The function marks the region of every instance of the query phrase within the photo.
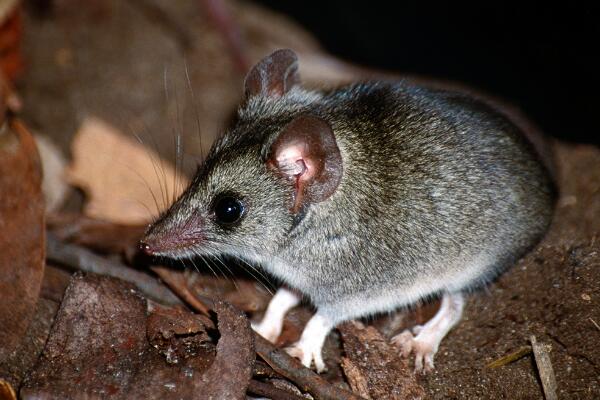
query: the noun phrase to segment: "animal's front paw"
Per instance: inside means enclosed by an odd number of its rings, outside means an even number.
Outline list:
[[[431,341],[425,340],[418,335],[415,337],[411,331],[405,329],[405,331],[397,335],[392,338],[392,343],[399,347],[403,356],[408,357],[411,353],[415,355],[415,372],[420,373],[424,373],[432,371],[434,367],[433,359],[437,349],[437,343],[432,343]],[[420,331],[420,327],[415,331]]]
[[[302,340],[285,349],[288,354],[300,360],[305,367],[310,368],[313,360],[317,371],[320,373],[325,371],[326,367],[324,362],[322,358],[321,349],[322,345],[315,345],[315,343],[310,343],[310,341],[302,341]]]
[[[265,319],[259,323],[252,323],[251,326],[254,331],[267,340],[272,343],[276,342],[281,332],[281,325],[274,324],[270,323]]]

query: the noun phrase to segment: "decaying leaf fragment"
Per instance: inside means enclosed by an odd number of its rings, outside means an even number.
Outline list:
[[[150,312],[147,322],[147,337],[151,345],[156,348],[169,364],[175,364],[180,363],[183,359],[196,356],[203,352],[212,354],[215,351],[214,346],[207,332],[207,328],[216,329],[211,319],[202,315],[194,314],[179,307],[164,307],[150,302],[149,307]]]
[[[214,309],[217,315],[218,343],[207,332],[216,328],[211,320],[179,308],[159,307],[152,303],[149,309],[146,301],[135,289],[133,285],[116,279],[92,274],[85,275],[77,273],[71,280],[42,356],[21,389],[20,394],[22,399],[57,398],[100,398],[129,399],[133,398],[154,399],[174,398],[193,399],[245,399],[245,394],[252,375],[255,356],[253,335],[246,316],[227,303],[215,302]]]
[[[425,395],[424,389],[419,385],[413,372],[408,365],[408,361],[400,356],[398,351],[373,327],[367,327],[357,322],[349,322],[342,325],[338,328],[342,336],[344,349],[346,356],[342,361],[345,375],[354,391],[365,397],[373,399],[423,399]]]
[[[148,347],[146,336],[146,300],[135,291],[133,285],[112,278],[94,275],[84,275],[78,273],[71,279],[44,350],[36,366],[21,388],[20,395],[22,399],[43,398],[75,398],[120,397],[127,393],[129,385],[144,361],[143,355]]]
[[[25,333],[34,313],[40,290],[44,267],[44,202],[41,190],[41,172],[39,160],[34,140],[27,130],[19,121],[10,120],[3,123],[0,129],[0,303],[0,364],[15,350]]]

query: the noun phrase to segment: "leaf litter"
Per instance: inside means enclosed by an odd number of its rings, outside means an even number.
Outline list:
[[[550,354],[559,398],[597,398],[600,395],[598,328],[590,321],[600,321],[597,300],[599,298],[600,151],[592,147],[559,144],[556,149],[562,195],[555,222],[545,241],[489,289],[491,295],[473,295],[461,324],[444,340],[436,359],[436,371],[425,377],[415,377],[406,361],[387,343],[387,338],[423,316],[418,308],[404,318],[386,316],[370,321],[368,326],[348,323],[328,339],[325,351],[330,372],[321,377],[250,332],[247,314],[257,319],[265,308],[269,295],[248,276],[236,272],[221,278],[167,267],[174,295],[132,255],[137,238],[157,208],[162,208],[185,180],[175,177],[175,168],[159,158],[164,146],[158,146],[156,154],[122,134],[123,126],[107,117],[107,112],[75,112],[67,107],[63,117],[86,139],[80,147],[74,145],[71,179],[87,192],[84,213],[52,214],[50,227],[55,231],[48,237],[50,265],[46,267],[41,296],[24,294],[15,286],[2,293],[22,297],[29,305],[16,316],[19,322],[34,318],[13,354],[25,361],[20,366],[0,363],[0,383],[22,397],[245,398],[247,392],[274,398],[395,398],[400,393],[419,398],[541,398],[543,391],[530,354],[492,370],[485,365],[526,345],[534,334],[542,343],[553,342],[553,352]],[[202,108],[219,97],[218,111],[201,114],[201,125],[217,131],[237,100],[239,83],[215,78],[214,71],[223,69],[219,63],[194,63],[190,72],[207,90],[199,95]],[[336,68],[344,72],[336,76],[349,81],[366,71],[340,63],[294,29],[294,47],[302,49],[303,59],[312,60],[307,69],[314,84]],[[268,40],[274,31],[281,37],[286,30],[266,28],[276,18],[233,2],[234,13],[244,25],[243,32]],[[47,68],[70,68],[84,57],[75,42],[74,49],[57,37],[46,47],[63,46],[61,54],[75,54],[70,62],[34,64],[32,76],[43,82],[35,65]],[[24,111],[42,120],[49,131],[64,129],[64,123],[43,109],[50,101],[27,101]],[[294,341],[310,311],[305,306],[291,312],[284,327],[285,341]],[[76,23],[85,7],[57,14],[58,23],[73,22],[72,30],[98,29],[92,24]],[[101,277],[93,273],[76,274],[71,279],[65,270],[91,270],[120,278]],[[190,18],[194,14],[181,9],[164,10],[174,18]],[[141,176],[155,178],[158,164],[159,183],[137,187]],[[268,51],[251,43],[250,58],[256,58]],[[102,152],[127,151],[94,164]],[[43,220],[31,222],[31,229],[43,235]],[[71,115],[104,115],[72,122]],[[43,254],[43,241],[38,241],[31,254]],[[59,86],[57,90],[87,92],[75,86]],[[12,278],[22,271],[10,267],[5,278]],[[25,98],[44,91],[29,90],[25,84]],[[204,316],[192,298],[205,304]],[[122,170],[122,159],[136,161]],[[114,8],[129,14],[132,9],[120,5]],[[121,176],[114,180],[107,179],[106,172]],[[217,60],[218,52],[201,60]],[[28,81],[29,89],[37,84],[34,78]],[[15,183],[27,187],[27,179]],[[144,106],[160,108],[155,102]]]

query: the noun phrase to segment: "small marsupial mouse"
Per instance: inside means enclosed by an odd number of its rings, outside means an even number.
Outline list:
[[[392,338],[404,354],[414,353],[416,370],[432,369],[433,358],[443,337],[461,319],[465,292],[490,282],[541,239],[551,220],[554,198],[553,184],[538,156],[516,125],[492,107],[465,94],[422,87],[404,82],[374,82],[354,84],[329,91],[310,91],[299,86],[298,61],[293,50],[277,50],[254,66],[246,77],[244,98],[232,127],[214,144],[187,190],[149,229],[140,246],[149,254],[179,258],[197,255],[233,255],[259,265],[286,285],[274,295],[263,320],[253,328],[272,342],[280,335],[284,315],[305,296],[317,310],[290,353],[322,372],[325,366],[320,352],[327,334],[340,322],[377,313],[390,311],[432,297],[442,297],[440,309],[430,321]]]

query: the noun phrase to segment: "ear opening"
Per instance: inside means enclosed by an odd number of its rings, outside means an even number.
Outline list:
[[[294,51],[287,49],[281,49],[275,51],[268,56],[264,58],[254,66],[246,76],[244,85],[245,89],[245,99],[258,95],[276,97],[281,97],[286,93],[294,86],[299,84],[298,59]]]
[[[291,209],[295,214],[308,204],[321,202],[329,198],[336,190],[341,180],[343,171],[343,163],[334,133],[328,122],[321,118],[311,115],[301,115],[284,127],[270,148],[269,165],[294,186],[294,196]]]

